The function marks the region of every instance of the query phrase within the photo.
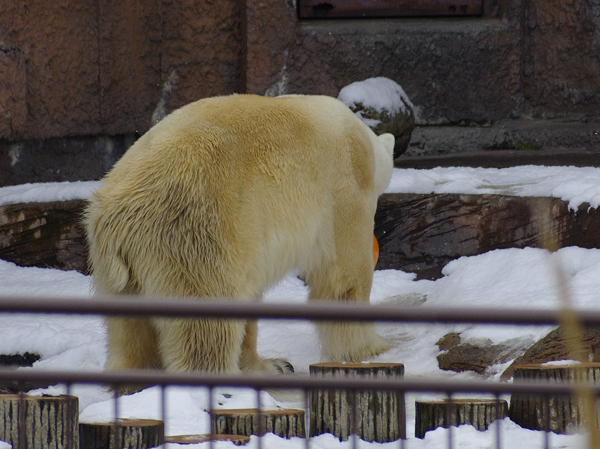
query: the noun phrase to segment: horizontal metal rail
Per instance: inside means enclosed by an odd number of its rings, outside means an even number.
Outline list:
[[[566,395],[574,394],[582,384],[560,384],[542,381],[513,383],[484,381],[480,380],[406,378],[394,380],[386,379],[334,378],[312,377],[297,375],[261,376],[253,375],[227,375],[177,374],[154,370],[102,372],[87,371],[31,370],[26,369],[16,370],[0,369],[0,382],[8,381],[15,382],[49,382],[65,384],[147,385],[156,385],[165,386],[170,385],[208,387],[244,387],[269,390],[286,389],[312,390],[317,389],[348,390],[366,390],[459,393],[518,394],[543,394]],[[587,390],[600,395],[600,385],[585,385]]]
[[[473,308],[433,307],[422,306],[414,307],[345,304],[335,303],[286,304],[255,302],[215,301],[193,299],[187,300],[143,299],[116,297],[72,298],[68,299],[47,297],[42,298],[10,296],[0,296],[0,312],[23,313],[48,313],[118,316],[147,316],[246,319],[282,319],[303,320],[400,322],[409,323],[421,322],[442,323],[518,324],[532,324],[541,325],[558,324],[563,313],[572,313],[582,325],[600,325],[600,310],[570,310]]]

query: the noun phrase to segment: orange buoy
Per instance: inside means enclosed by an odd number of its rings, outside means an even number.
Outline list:
[[[373,237],[373,256],[374,266],[376,266],[379,256],[379,247],[378,242],[374,234]]]

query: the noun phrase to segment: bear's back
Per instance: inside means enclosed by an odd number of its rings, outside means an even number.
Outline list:
[[[342,103],[330,97],[298,96],[272,98],[249,95],[233,95],[199,100],[172,113],[150,130],[132,146],[106,177],[91,201],[88,211],[88,232],[92,234],[91,252],[113,245],[112,251],[119,254],[135,282],[149,293],[163,287],[162,293],[205,295],[255,295],[294,266],[309,269],[306,264],[320,264],[320,259],[334,257],[334,208],[349,206],[347,210],[368,208],[373,214],[377,196],[374,190],[374,161],[370,130]],[[240,292],[244,284],[254,286],[256,291]],[[118,286],[105,289],[113,294]],[[94,275],[103,270],[96,265]],[[236,275],[240,283],[231,285]],[[210,276],[214,285],[205,283]],[[323,255],[315,259],[315,250]],[[197,290],[202,283],[207,290]]]

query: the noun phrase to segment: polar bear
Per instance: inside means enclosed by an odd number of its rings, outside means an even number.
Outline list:
[[[372,237],[377,199],[387,186],[392,173],[394,137],[390,134],[377,136],[340,101],[327,96],[291,96],[274,98],[251,95],[235,95],[198,100],[172,113],[142,136],[106,175],[87,205],[85,219],[94,289],[100,294],[135,294],[158,297],[233,298],[239,301],[257,301],[265,290],[292,269],[300,271],[310,289],[310,300],[324,299],[350,303],[368,303],[373,274]],[[205,319],[107,318],[107,370],[151,368],[180,372],[196,371],[218,373],[293,370],[285,361],[260,359],[256,351],[256,321]],[[317,323],[324,358],[357,362],[385,351],[389,346],[377,335],[371,323]]]

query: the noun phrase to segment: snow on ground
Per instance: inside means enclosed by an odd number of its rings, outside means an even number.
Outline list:
[[[443,271],[444,277],[435,281],[415,280],[414,275],[396,270],[377,271],[374,276],[372,303],[420,307],[455,306],[468,307],[555,308],[561,304],[553,270],[557,263],[562,266],[569,280],[574,302],[578,308],[594,309],[600,307],[596,299],[600,286],[600,250],[571,247],[551,254],[544,250],[531,248],[498,250],[472,257],[463,257],[448,264]],[[583,201],[596,206],[600,195],[600,173],[599,169],[517,167],[513,169],[473,169],[395,170],[389,192],[509,193],[515,195],[559,196],[575,207]],[[0,314],[0,354],[36,352],[43,356],[31,369],[66,369],[101,370],[105,359],[105,332],[100,318],[76,316]],[[448,332],[459,332],[466,341],[499,343],[509,341],[525,348],[546,334],[551,326],[452,325],[394,324],[377,324],[378,331],[392,345],[392,349],[375,360],[400,362],[405,365],[406,376],[473,379],[480,377],[472,373],[450,373],[438,369],[436,341]],[[47,269],[18,267],[10,262],[0,261],[0,295],[91,297],[89,278],[79,273]],[[288,358],[299,373],[307,373],[309,364],[320,361],[319,346],[312,323],[300,321],[289,322],[262,320],[259,324],[259,350],[264,356]],[[202,388],[169,387],[166,391],[167,434],[208,433],[208,393]],[[28,201],[85,198],[94,187],[94,183],[61,183],[0,188],[0,204]],[[113,418],[114,409],[110,394],[95,386],[74,386],[72,392],[80,397],[81,421],[105,421]],[[121,417],[161,418],[159,388],[150,388],[137,394],[119,399]],[[427,433],[424,440],[414,438],[414,401],[432,396],[409,394],[406,398],[408,439],[404,447],[414,449],[447,448],[448,430],[442,429]],[[544,433],[522,429],[507,419],[500,423],[503,447],[544,447]],[[302,281],[290,274],[265,294],[265,302],[306,302],[307,290]],[[468,425],[453,429],[453,448],[494,448],[495,426],[485,432],[478,432]],[[221,388],[214,392],[213,407],[247,408],[256,406],[256,393],[246,389]],[[296,395],[263,392],[260,400],[264,408],[302,406],[304,399]],[[585,438],[577,435],[561,436],[551,434],[549,447],[560,448],[581,447]],[[303,448],[306,444],[300,439],[285,440],[269,434],[262,440],[262,447]],[[311,438],[311,448],[351,448],[351,442],[341,443],[329,434]],[[383,444],[359,442],[358,448],[398,448],[398,443]],[[506,365],[491,368],[485,377],[495,381]],[[36,393],[60,393],[64,387],[56,386]],[[218,442],[214,448],[233,448],[233,444]],[[248,447],[258,447],[257,437],[253,437]],[[208,447],[208,443],[184,447]]]

